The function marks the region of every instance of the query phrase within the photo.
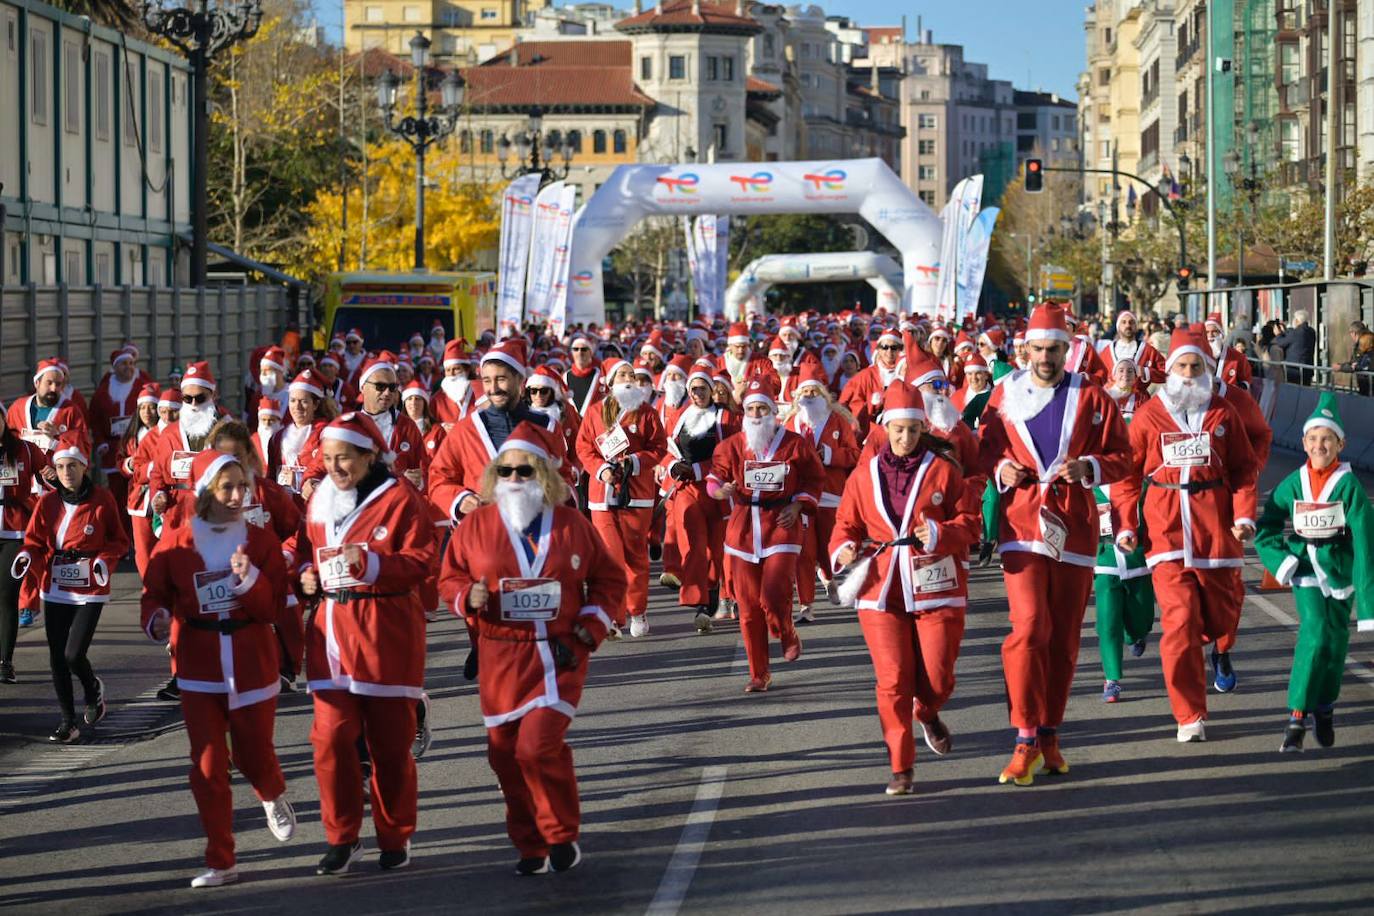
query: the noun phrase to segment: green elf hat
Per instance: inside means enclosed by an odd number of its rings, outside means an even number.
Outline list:
[[[1303,428],[1303,434],[1316,427],[1326,427],[1335,432],[1342,442],[1346,441],[1346,436],[1336,397],[1333,391],[1325,391],[1320,394],[1316,407],[1313,412],[1305,422]]]

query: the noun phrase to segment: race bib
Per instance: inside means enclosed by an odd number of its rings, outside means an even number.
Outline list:
[[[622,427],[618,425],[600,435],[596,439],[597,446],[604,459],[608,461],[614,460],[628,449],[629,445],[628,435]]]
[[[242,516],[245,522],[256,527],[262,528],[266,526],[269,516],[263,506],[259,505],[254,505],[250,506],[244,505],[242,512]]]
[[[745,460],[743,473],[744,485],[751,490],[762,492],[777,492],[783,489],[788,465],[784,462],[772,462],[753,460]]]
[[[239,605],[238,596],[234,594],[235,579],[231,570],[222,570],[202,571],[194,573],[194,582],[200,615],[226,619]]]
[[[19,486],[19,474],[17,465],[6,463],[0,463],[0,487]]]
[[[281,467],[278,471],[277,478],[277,483],[281,486],[285,487],[294,491],[299,491],[303,477],[304,470],[303,466],[293,465]]]
[[[1057,560],[1061,558],[1067,535],[1067,527],[1062,518],[1047,508],[1042,507],[1039,512],[1039,527],[1042,538],[1049,550],[1053,559]]]
[[[195,456],[195,452],[185,451],[174,451],[171,458],[170,467],[171,476],[177,480],[189,480],[191,476],[191,466]]]
[[[917,594],[925,594],[949,591],[958,586],[957,570],[954,558],[950,556],[938,557],[916,555],[912,556],[912,581]]]
[[[80,558],[74,562],[66,563],[54,561],[52,568],[53,586],[65,590],[90,588],[91,584],[91,560],[87,558]]]
[[[501,618],[508,621],[548,621],[557,616],[561,602],[561,584],[557,579],[534,578],[503,578],[499,582]]]
[[[1319,539],[1326,539],[1338,536],[1346,526],[1344,503],[1333,502],[1296,501],[1293,507],[1292,522],[1295,533],[1304,538]]]
[[[20,432],[21,439],[34,445],[43,452],[51,451],[55,440],[41,431],[34,429],[25,429]]]
[[[133,417],[123,417],[113,418],[110,423],[110,433],[113,438],[122,438],[127,431]]]
[[[1114,532],[1111,515],[1111,505],[1108,503],[1101,503],[1096,505],[1098,516],[1099,537],[1105,539],[1110,539],[1114,537]]]
[[[353,569],[345,557],[344,552],[347,546],[355,546],[362,550],[365,559],[367,551],[365,543],[318,548],[316,552],[316,563],[323,589],[327,591],[356,588],[367,584],[358,578],[366,568]]]
[[[1166,432],[1161,434],[1161,451],[1166,467],[1177,468],[1199,467],[1209,465],[1211,457],[1210,434],[1206,433],[1178,432]]]

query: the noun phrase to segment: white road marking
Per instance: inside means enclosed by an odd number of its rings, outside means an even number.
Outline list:
[[[710,833],[725,783],[728,768],[724,766],[709,766],[704,769],[694,802],[672,856],[654,897],[646,911],[646,916],[675,916],[684,900]]]
[[[1269,599],[1261,595],[1247,594],[1246,599],[1251,601],[1272,618],[1282,624],[1292,628],[1298,628],[1299,622]],[[1347,655],[1346,666],[1350,671],[1370,685],[1374,685],[1374,676],[1365,665]]]

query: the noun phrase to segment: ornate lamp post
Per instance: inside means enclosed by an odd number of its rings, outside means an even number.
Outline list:
[[[155,2],[147,2],[142,9],[144,24],[150,32],[165,38],[185,55],[192,65],[193,170],[191,185],[192,246],[191,279],[193,286],[204,286],[206,275],[208,224],[208,131],[209,127],[208,72],[209,59],[228,46],[250,39],[257,33],[263,15],[259,0],[219,3],[212,8],[207,0],[200,0],[194,8],[160,6]]]
[[[541,186],[567,177],[574,152],[571,142],[565,138],[561,146],[555,147],[550,138],[544,136],[542,129],[542,109],[536,105],[530,112],[528,130],[516,132],[514,141],[503,135],[497,145],[497,152],[502,178],[511,179],[528,174],[541,174]],[[507,165],[513,145],[517,153],[513,167],[508,170]],[[562,160],[561,168],[553,168],[555,155]]]
[[[430,116],[425,76],[429,61],[430,40],[419,32],[409,41],[415,73],[416,114],[396,121],[394,112],[400,81],[399,77],[387,70],[378,82],[378,102],[385,115],[385,125],[388,131],[400,137],[410,145],[416,156],[416,188],[414,270],[425,270],[425,226],[424,222],[425,176],[425,154],[429,146],[451,133],[455,127],[464,92],[463,84],[455,71],[450,71],[441,84],[442,104],[438,114]]]

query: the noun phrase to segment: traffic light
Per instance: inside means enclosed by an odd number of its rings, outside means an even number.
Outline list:
[[[1025,164],[1024,181],[1025,192],[1034,193],[1042,192],[1044,175],[1042,159],[1032,158],[1027,160]]]
[[[1027,293],[1027,299],[1028,305],[1033,306],[1036,304],[1037,298],[1037,294],[1033,289]]]
[[[1177,283],[1178,290],[1184,290],[1188,289],[1194,273],[1193,268],[1186,265],[1178,268],[1176,273]]]

